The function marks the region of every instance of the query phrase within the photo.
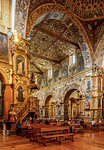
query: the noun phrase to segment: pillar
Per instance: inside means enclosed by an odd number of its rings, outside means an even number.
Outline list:
[[[13,90],[11,86],[12,85],[7,84],[5,88],[4,97],[4,119],[7,120],[8,120],[8,112],[10,109],[10,105],[13,104]]]

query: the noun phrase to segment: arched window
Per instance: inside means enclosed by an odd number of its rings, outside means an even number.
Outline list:
[[[52,79],[53,73],[53,68],[52,67],[48,69],[48,80]]]
[[[72,56],[72,64],[75,64],[76,62],[76,57],[75,52]]]

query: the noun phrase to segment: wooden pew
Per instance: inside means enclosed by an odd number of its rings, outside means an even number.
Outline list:
[[[41,135],[41,130],[39,130],[43,127],[44,128],[52,127],[50,125],[42,124],[34,124],[33,126],[32,124],[32,129],[31,133],[30,140],[31,141],[39,142],[39,139]]]
[[[72,132],[77,133],[84,133],[84,131],[83,127],[79,124],[70,124],[71,127],[72,125]]]
[[[21,125],[21,136],[27,136],[28,134],[28,126],[26,125]]]
[[[50,127],[48,128],[41,128],[41,143],[46,146],[46,143],[49,142],[55,142],[55,141],[60,143],[61,145],[61,141],[67,140],[71,140],[74,141],[73,136],[75,135],[73,133],[69,133],[69,127]]]

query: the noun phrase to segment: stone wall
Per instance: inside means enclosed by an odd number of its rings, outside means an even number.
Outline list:
[[[75,89],[80,91],[82,95],[83,94],[84,94],[86,90],[85,81],[85,75],[84,71],[80,73],[79,74],[69,78],[65,79],[54,84],[45,88],[41,89],[39,92],[35,93],[34,92],[34,96],[38,97],[38,98],[40,101],[40,108],[43,108],[43,118],[45,115],[45,106],[44,108],[46,99],[49,95],[53,95],[51,96],[56,100],[54,101],[58,104],[63,104],[59,106],[61,107],[57,107],[56,110],[56,118],[59,117],[57,118],[62,118],[63,120],[64,114],[64,100],[65,96],[69,90],[70,91],[71,89]],[[60,117],[58,114],[59,109],[61,109]]]
[[[66,96],[69,91],[74,90],[80,91],[80,93],[82,96],[82,98],[80,102],[79,100],[78,107],[80,115],[80,119],[81,117],[83,118],[87,121],[91,121],[93,118],[97,121],[98,119],[102,119],[102,97],[103,93],[102,88],[102,75],[99,75],[98,72],[99,69],[94,69],[96,70],[90,69],[86,71],[83,71],[77,74],[67,78],[59,81],[45,88],[39,89],[41,90],[33,94],[35,96],[40,100],[39,105],[40,103],[40,118],[45,118],[45,104],[47,97],[51,96],[55,99],[56,109],[56,119],[64,119],[65,101]],[[89,102],[89,106],[88,104]],[[69,111],[70,113],[70,110]]]

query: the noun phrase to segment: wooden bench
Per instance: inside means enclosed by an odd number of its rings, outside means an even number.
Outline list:
[[[39,142],[39,139],[41,135],[41,128],[44,127],[42,128],[46,128],[50,127],[50,125],[42,124],[34,124],[32,127],[32,129],[30,137],[30,141]]]
[[[21,136],[27,136],[28,134],[28,126],[26,125],[21,125]]]
[[[75,133],[84,133],[84,131],[83,127],[79,124],[70,124],[70,125],[72,128],[72,132]]]
[[[66,140],[70,140],[74,141],[73,136],[75,135],[73,133],[69,133],[69,127],[51,127],[49,128],[41,128],[41,143],[46,146],[46,143],[49,142],[59,142],[61,144],[62,141]]]
[[[84,133],[84,129],[82,127],[78,127],[74,129],[75,131],[73,132],[78,133]]]

